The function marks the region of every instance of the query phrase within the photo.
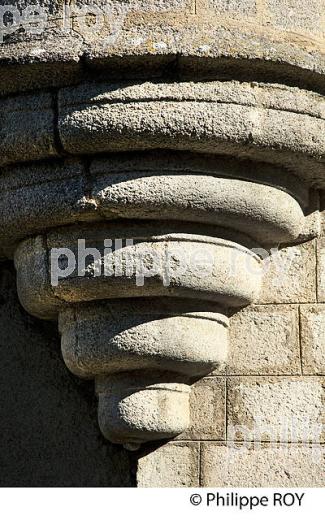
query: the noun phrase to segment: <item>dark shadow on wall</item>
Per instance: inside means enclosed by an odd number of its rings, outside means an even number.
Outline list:
[[[83,382],[69,373],[61,358],[59,337],[57,331],[57,324],[34,319],[25,312],[18,302],[15,284],[15,273],[12,264],[7,263],[0,266],[0,446],[0,486],[82,486],[91,487],[102,486],[113,487],[133,486],[135,477],[132,468],[131,457],[124,449],[110,444],[100,434],[97,422],[97,405],[92,382]]]

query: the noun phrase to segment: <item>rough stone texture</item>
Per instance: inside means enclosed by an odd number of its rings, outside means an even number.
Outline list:
[[[121,217],[149,219],[198,221],[229,228],[248,235],[260,244],[283,242],[297,238],[302,230],[306,220],[301,206],[308,206],[309,192],[305,183],[290,175],[286,171],[278,172],[277,168],[271,169],[262,164],[254,170],[240,163],[226,166],[216,160],[203,160],[192,154],[179,153],[168,155],[161,151],[153,164],[152,155],[136,155],[133,160],[116,161],[109,159],[93,162],[90,173],[95,176],[92,186],[92,196],[101,214],[108,218]],[[253,185],[252,180],[258,181]],[[264,218],[259,218],[262,213]]]
[[[199,487],[199,447],[198,443],[179,443],[177,442],[161,447],[139,459],[138,463],[137,478],[138,487]]]
[[[305,32],[310,33],[314,36],[325,36],[325,31],[324,20],[325,4],[324,0],[310,0],[302,4],[298,3],[294,0],[266,0],[266,8],[268,8],[273,21],[277,27],[287,30],[301,30]]]
[[[233,377],[227,379],[227,401],[228,439],[249,440],[284,442],[288,443],[301,441],[318,443],[325,440],[325,419],[324,410],[325,388],[324,379],[296,377]]]
[[[230,321],[230,338],[229,353],[227,363],[227,374],[254,375],[301,374],[299,335],[299,319],[298,306],[280,305],[268,306],[254,306],[234,315]]]
[[[303,213],[309,206],[310,193],[307,184],[280,168],[262,164],[254,164],[205,156],[203,161],[200,155],[177,153],[171,154],[161,152],[155,162],[152,154],[128,154],[125,158],[117,155],[92,163],[89,176],[86,165],[78,160],[41,162],[3,168],[0,178],[0,188],[3,195],[0,205],[2,219],[0,227],[0,245],[10,253],[18,241],[40,232],[44,229],[81,221],[123,218],[148,220],[152,219],[196,222],[216,225],[233,230],[227,234],[236,241],[243,241],[235,232],[246,235],[249,225],[249,234],[243,242],[255,247],[254,241],[262,244],[296,240],[302,232],[315,236],[315,231]]]
[[[0,54],[0,65],[5,73],[1,77],[0,92],[9,92],[47,85],[51,86],[80,80],[80,76],[87,77],[92,70],[121,77],[132,74],[142,78],[151,75],[161,75],[168,67],[171,73],[200,77],[217,73],[232,76],[273,78],[324,89],[324,79],[321,75],[325,68],[322,51],[323,41],[321,32],[323,27],[322,16],[324,10],[323,1],[312,0],[302,3],[280,1],[260,2],[255,14],[251,12],[253,7],[250,0],[244,2],[213,0],[182,1],[154,2],[95,1],[98,6],[106,5],[112,9],[101,31],[88,31],[80,14],[71,12],[70,19],[74,18],[71,28],[66,34],[63,24],[63,6],[61,1],[43,0],[43,4],[50,22],[40,36],[27,34],[23,31],[6,36]],[[86,5],[88,0],[79,0],[78,6]],[[255,65],[253,75],[250,60]],[[13,0],[16,6],[21,0]],[[43,70],[47,71],[43,76],[39,73]],[[174,56],[178,56],[177,64]]]
[[[248,483],[250,487],[321,487],[325,486],[324,463],[324,445],[303,446],[287,445],[273,445],[267,444],[256,447],[252,445],[226,445],[219,443],[207,443],[202,446],[202,485],[208,487],[247,487]]]
[[[55,324],[51,324],[31,318],[22,308],[18,302],[15,286],[15,275],[13,267],[9,263],[1,266],[0,277],[0,360],[2,368],[0,383],[0,419],[1,423],[0,436],[0,486],[52,486],[133,486],[130,461],[127,452],[107,442],[99,433],[96,414],[97,406],[92,386],[90,382],[82,382],[67,371],[60,354],[60,341]]]
[[[97,303],[73,309],[68,308],[60,314],[59,328],[62,336],[62,351],[66,364],[72,372],[81,377],[92,377],[118,373],[122,370],[158,370],[173,371],[188,377],[208,374],[215,365],[224,365],[227,357],[228,339],[228,318],[221,313],[217,313],[214,305],[192,300],[171,299],[169,298],[136,300],[130,299],[108,301],[101,305]]]
[[[78,221],[86,221],[96,218],[94,214],[96,210],[94,202],[88,200],[85,193],[85,187],[86,181],[83,166],[80,162],[36,163],[26,166],[16,166],[3,169],[0,176],[0,187],[2,195],[0,202],[0,212],[1,216],[0,229],[0,244],[10,258],[18,243],[22,239],[38,233],[47,228],[64,225]]]
[[[290,247],[281,248],[273,253],[265,265],[263,286],[258,303],[312,303],[316,301],[316,241],[310,241],[303,244]]]
[[[264,161],[285,166],[305,178],[312,178],[314,182],[323,182],[325,167],[323,162],[325,121],[322,115],[312,118],[307,107],[312,106],[311,112],[318,111],[323,102],[306,91],[299,93],[305,98],[301,109],[296,109],[296,101],[291,105],[290,88],[288,95],[278,96],[278,89],[269,84],[266,97],[261,89],[254,92],[254,85],[239,86],[229,81],[220,86],[217,82],[209,83],[162,83],[154,84],[148,82],[139,84],[109,84],[83,85],[62,90],[59,96],[59,131],[63,147],[67,152],[84,154],[161,148],[221,154]]]
[[[39,246],[39,238],[28,240],[28,254],[23,242],[18,248],[15,256],[16,266],[22,266],[25,273],[43,258],[47,250],[67,248],[78,258],[78,242],[81,233],[87,247],[96,248],[98,255],[89,262],[86,270],[87,276],[78,275],[77,265],[65,277],[61,277],[56,285],[49,286],[51,269],[55,270],[56,264],[51,262],[47,267],[48,286],[43,284],[44,276],[39,276],[39,293],[37,293],[37,271],[33,283],[26,274],[18,275],[19,282],[18,289],[22,294],[30,293],[33,298],[24,300],[27,309],[38,316],[42,313],[53,315],[58,308],[52,305],[53,299],[47,295],[52,292],[62,303],[79,303],[93,300],[132,297],[153,297],[170,296],[195,299],[214,302],[220,305],[239,307],[254,301],[258,294],[261,282],[261,261],[255,253],[236,243],[221,239],[204,236],[201,228],[196,228],[203,235],[194,235],[183,231],[196,231],[193,226],[188,227],[179,226],[170,228],[168,224],[146,223],[125,223],[117,222],[110,224],[60,228],[47,236],[47,241],[41,248],[35,247],[34,255],[31,251],[33,242]],[[112,241],[121,237],[135,240],[129,245],[109,251],[107,261],[108,265],[121,266],[121,275],[107,276],[102,268],[103,245],[108,235]],[[134,269],[128,274],[125,267],[127,262],[132,266],[137,266],[137,258],[142,259],[142,269],[146,276],[145,283],[139,283],[139,269]],[[203,268],[196,255],[198,250],[205,261]],[[96,265],[99,272],[94,276]]]
[[[286,169],[265,163],[260,163],[248,161],[238,161],[234,158],[208,154],[168,151],[158,150],[160,151],[117,154],[111,154],[92,159],[90,166],[90,176],[88,180],[92,187],[92,191],[98,202],[102,198],[104,203],[107,195],[109,201],[113,202],[113,195],[117,196],[118,188],[123,188],[123,183],[135,179],[141,178],[140,173],[150,182],[150,176],[157,177],[188,174],[204,176],[207,181],[226,179],[241,180],[263,184],[280,189],[294,197],[299,203],[302,209],[308,213],[319,210],[318,193],[310,189],[309,183],[298,178],[295,173],[289,173]],[[214,82],[213,86],[221,95],[225,87],[219,82]],[[236,91],[244,86],[238,82],[233,82],[233,95],[236,100]],[[277,103],[282,93],[279,87],[277,96],[273,98],[273,103]],[[295,106],[296,111],[302,111],[303,99],[299,99],[299,106]],[[110,179],[118,184],[114,190],[114,185],[105,184],[105,180],[109,181]],[[292,94],[290,104],[298,102]],[[256,85],[255,90],[264,88],[262,84]],[[261,97],[267,96],[267,86]],[[151,86],[157,89],[159,87],[152,82]],[[196,189],[206,189],[201,184]],[[202,96],[205,95],[202,82]],[[146,188],[146,196],[151,195]],[[179,192],[180,198],[183,193]],[[116,211],[121,208],[115,207]],[[297,90],[297,95],[301,91]]]
[[[56,314],[62,306],[62,302],[54,295],[50,282],[48,268],[48,258],[44,242],[44,238],[39,236],[35,239],[25,241],[19,248],[23,255],[23,261],[16,260],[15,265],[17,272],[17,285],[19,292],[19,299],[24,308],[29,308],[29,312],[38,318],[51,319],[55,318]],[[50,302],[51,312],[44,308],[43,302],[45,299]],[[25,279],[29,279],[29,285],[26,291],[23,282]]]
[[[190,401],[190,428],[182,434],[179,438],[196,440],[205,439],[224,440],[226,432],[226,382],[224,377],[214,377],[212,378],[206,378],[198,382],[192,386]]]
[[[225,3],[224,0],[209,0],[209,6],[219,12],[219,13],[230,12],[229,14],[233,13],[240,13],[244,15],[256,15],[257,11],[257,4],[256,0],[228,0]]]
[[[302,355],[302,368],[304,374],[319,375],[325,375],[325,336],[324,332],[325,328],[325,305],[314,305],[316,306],[303,305],[301,308],[301,333]]]
[[[317,302],[325,302],[325,244],[324,229],[322,236],[317,242]]]
[[[46,157],[52,157],[58,155],[55,147],[54,136],[54,120],[53,101],[51,95],[47,94],[39,94],[41,95],[21,96],[0,100],[0,166],[10,163],[29,161]]]
[[[105,438],[114,443],[122,444],[126,449],[138,450],[142,443],[156,440],[173,438],[185,430],[189,428],[189,401],[190,387],[186,384],[178,383],[174,373],[169,379],[164,372],[157,372],[151,371],[147,373],[126,372],[101,378],[96,386],[99,399],[98,410],[98,419],[100,428]]]

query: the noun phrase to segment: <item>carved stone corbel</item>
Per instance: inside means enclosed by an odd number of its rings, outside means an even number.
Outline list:
[[[14,256],[20,299],[27,312],[44,319],[58,319],[64,360],[69,369],[79,377],[94,379],[99,400],[99,425],[107,439],[134,450],[147,441],[174,437],[188,428],[190,385],[227,361],[229,314],[258,300],[263,274],[263,251],[282,243],[290,244],[317,235],[317,217],[309,215],[310,189],[324,176],[324,165],[320,160],[323,150],[319,134],[325,130],[323,101],[317,96],[301,89],[271,85],[213,81],[198,83],[86,84],[59,92],[58,131],[62,149],[72,156],[68,159],[6,168],[0,180],[1,190],[8,195],[1,203],[3,221],[0,231],[0,248],[8,256]],[[68,250],[78,259],[78,240],[83,240],[83,247],[99,251],[99,257],[91,253],[83,277],[78,274],[77,265],[53,284],[53,252]],[[142,258],[143,283],[138,283],[138,273],[127,266],[137,266],[137,258]],[[60,271],[65,271],[62,255],[56,257]],[[207,258],[211,261],[208,266],[200,264]],[[105,274],[105,265],[111,269],[111,275]]]

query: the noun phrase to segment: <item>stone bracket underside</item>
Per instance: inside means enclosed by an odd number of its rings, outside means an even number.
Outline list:
[[[321,95],[292,87],[233,81],[204,82],[86,83],[51,93],[12,97],[0,102],[0,110],[4,115],[0,133],[6,138],[0,143],[1,163],[0,188],[4,196],[0,203],[0,248],[4,256],[15,258],[20,301],[29,313],[45,319],[58,319],[64,360],[73,374],[95,380],[99,403],[99,425],[105,437],[133,449],[147,441],[175,437],[188,427],[190,386],[193,382],[226,363],[228,339],[228,317],[236,310],[258,300],[263,277],[263,260],[266,249],[310,239],[319,232],[319,219],[314,190],[324,185],[324,165],[325,105]],[[76,257],[80,238],[100,255],[89,260],[83,276],[75,269],[53,283],[52,251],[68,250]],[[193,258],[198,253],[211,260],[211,270],[207,272],[190,263],[180,270],[180,257]],[[128,261],[134,265],[140,256],[147,276],[143,284],[138,284],[136,273],[127,272]],[[105,263],[123,268],[118,277],[108,276],[101,270]],[[106,240],[124,240],[123,245],[107,251],[103,246]],[[152,257],[157,261],[157,269],[152,273]]]

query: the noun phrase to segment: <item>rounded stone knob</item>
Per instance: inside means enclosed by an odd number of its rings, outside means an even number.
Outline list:
[[[99,401],[98,416],[100,429],[105,437],[112,442],[135,446],[150,441],[166,438],[172,438],[188,429],[190,420],[189,409],[190,386],[180,383],[164,382],[169,375],[163,374],[137,374],[123,373],[102,379],[96,385]]]

